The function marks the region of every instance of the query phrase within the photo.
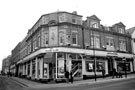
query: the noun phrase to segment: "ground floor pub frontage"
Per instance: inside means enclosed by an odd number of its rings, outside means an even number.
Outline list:
[[[132,54],[120,53],[103,51],[99,51],[95,50],[93,54],[93,50],[88,50],[69,48],[53,48],[55,49],[47,50],[40,50],[28,56],[22,60],[18,63],[19,66],[17,70],[18,70],[18,74],[34,80],[39,80],[44,81],[54,80],[58,81],[61,80],[65,80],[65,73],[66,71],[71,72],[73,73],[73,77],[77,79],[90,77],[94,77],[95,72],[96,70],[96,76],[102,76],[102,72],[103,68],[105,71],[105,75],[111,75],[112,73],[112,69],[115,68],[117,72],[118,71],[120,70],[124,72],[126,65],[126,70],[129,74],[130,73],[134,71],[133,67],[134,67],[132,56]],[[124,61],[123,59],[124,57]]]

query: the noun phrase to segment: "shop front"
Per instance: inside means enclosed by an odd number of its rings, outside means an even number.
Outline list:
[[[93,54],[93,50],[91,50],[72,48],[59,47],[55,48],[47,49],[42,49],[38,51],[38,53],[31,54],[31,55],[27,57],[23,60],[25,64],[26,68],[25,72],[26,72],[27,77],[33,77],[38,80],[57,80],[55,81],[61,80],[65,80],[65,73],[66,71],[74,73],[73,74],[74,78],[82,78],[88,76],[94,76],[95,72],[97,76],[101,76],[102,75],[102,71],[104,68],[105,72],[105,75],[111,75],[112,68],[116,68],[116,71],[120,70],[124,70],[124,64],[122,60],[123,56],[126,58],[126,67],[127,71],[132,72],[133,70],[133,57],[131,54],[123,53],[109,52],[109,53],[106,51],[101,51],[95,50],[95,55]],[[32,58],[34,59],[29,59]]]
[[[87,55],[86,58],[82,61],[84,62],[83,67],[84,68],[83,71],[83,78],[92,77],[96,76],[95,75],[95,72],[97,77],[102,76],[102,70],[105,70],[105,75],[108,74],[107,60],[103,57],[97,57],[89,56],[89,58],[87,58]]]

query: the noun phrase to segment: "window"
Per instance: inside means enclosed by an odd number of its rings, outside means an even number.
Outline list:
[[[134,38],[134,42],[135,44],[135,40]]]
[[[120,38],[119,43],[120,51],[126,51],[126,44],[125,40],[121,39]]]
[[[106,37],[106,43],[107,49],[112,50],[114,50],[114,41],[113,37]]]
[[[31,51],[31,42],[29,42],[27,47],[28,51],[28,55]]]
[[[45,46],[48,46],[49,42],[48,33],[45,33]]]
[[[73,24],[77,24],[77,22],[76,18],[72,18],[72,22]]]
[[[91,35],[91,47],[98,48],[100,48],[100,36],[95,34],[96,35]]]
[[[106,26],[105,29],[105,30],[110,31],[110,28]]]
[[[27,50],[28,55],[30,53],[29,50],[29,45],[28,43]]]
[[[35,76],[35,60],[33,60],[32,63],[32,76]]]
[[[40,39],[40,34],[38,37],[38,47],[40,47],[41,40]]]
[[[49,38],[48,31],[43,31],[42,34],[42,47],[48,46],[49,42]]]
[[[92,22],[91,24],[92,28],[98,28],[98,23],[96,22]]]
[[[120,70],[124,72],[125,70],[125,65],[126,63],[126,71],[130,71],[131,69],[130,68],[130,64],[131,63],[127,62],[124,64],[123,62],[117,62],[117,70],[120,71]]]
[[[124,29],[123,28],[119,28],[118,31],[120,33],[124,34]]]
[[[86,65],[85,69],[86,67],[86,72],[94,72],[95,68],[94,61],[86,61]],[[105,62],[103,62],[97,61],[96,64],[96,70],[97,72],[101,72],[104,67],[105,69]]]
[[[30,62],[28,62],[28,67],[27,74],[30,75]]]
[[[33,38],[33,50],[34,52],[37,47],[36,46],[36,38]]]
[[[64,30],[60,30],[62,31],[59,31],[59,43],[60,45],[64,45],[65,41],[65,34]]]
[[[72,43],[73,45],[77,45],[77,39],[78,41],[77,36],[78,36],[77,32],[72,32]]]
[[[31,52],[32,51],[31,48],[31,42],[29,45],[29,51]]]
[[[64,22],[65,20],[65,14],[63,14],[59,16],[59,22]]]
[[[42,19],[42,24],[47,24],[48,22],[48,17],[43,16]]]

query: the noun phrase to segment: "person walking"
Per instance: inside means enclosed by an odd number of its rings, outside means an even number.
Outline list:
[[[67,70],[65,73],[66,82],[69,83],[69,72]]]
[[[105,77],[105,70],[106,69],[102,68],[102,75],[104,79]]]
[[[113,68],[112,71],[112,76],[113,74],[112,78],[114,78],[115,75],[117,78],[117,73],[115,68]]]
[[[122,68],[120,67],[118,67],[118,74],[119,78],[122,78]]]
[[[70,82],[73,83],[73,78],[74,80],[73,75],[72,71],[70,71],[70,72]]]

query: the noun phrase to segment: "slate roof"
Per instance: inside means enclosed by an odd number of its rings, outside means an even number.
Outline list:
[[[126,30],[127,33],[132,34],[135,30],[135,26]]]

